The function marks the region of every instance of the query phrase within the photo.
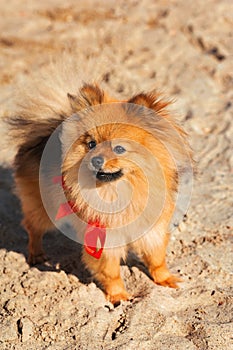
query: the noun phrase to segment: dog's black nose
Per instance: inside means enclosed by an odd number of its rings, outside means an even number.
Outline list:
[[[96,156],[92,158],[91,161],[92,165],[97,169],[100,170],[98,169],[102,169],[101,168],[104,163],[104,158],[101,156]]]

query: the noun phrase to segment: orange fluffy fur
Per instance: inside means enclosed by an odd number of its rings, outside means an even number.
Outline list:
[[[108,299],[114,303],[130,298],[120,276],[120,259],[126,257],[128,249],[134,250],[141,258],[147,267],[154,282],[161,285],[176,288],[179,278],[171,274],[167,268],[165,258],[169,235],[169,226],[174,210],[177,187],[177,168],[175,162],[165,144],[168,143],[181,164],[185,162],[183,144],[187,145],[185,133],[166,112],[167,103],[160,100],[159,95],[155,92],[141,93],[121,102],[111,98],[95,84],[85,84],[76,91],[63,91],[62,87],[57,88],[39,86],[37,94],[31,96],[29,92],[20,102],[20,106],[17,111],[18,117],[9,118],[13,135],[17,136],[18,150],[15,160],[15,180],[17,189],[22,205],[22,209],[24,217],[23,224],[29,235],[29,264],[43,263],[45,257],[42,247],[42,239],[45,232],[54,228],[53,224],[47,214],[41,199],[39,183],[39,171],[41,156],[48,139],[57,126],[75,113],[79,113],[79,119],[64,123],[61,139],[63,147],[66,152],[63,160],[62,169],[63,176],[69,190],[66,196],[80,208],[80,215],[83,220],[100,220],[107,229],[112,228],[112,236],[117,227],[122,226],[122,231],[117,242],[123,242],[122,246],[107,247],[98,261],[84,250],[82,257],[83,261],[93,274],[94,278],[102,285]],[[104,155],[104,166],[107,171],[115,171],[123,168],[125,182],[123,186],[124,193],[127,193],[129,185],[133,192],[130,204],[123,213],[107,214],[93,209],[83,198],[80,191],[80,185],[77,181],[77,175],[83,158],[88,163],[92,156]],[[124,226],[130,218],[131,222],[143,211],[148,193],[148,182],[145,176],[149,177],[152,199],[164,192],[160,199],[163,203],[163,209],[154,224],[147,233],[134,238],[132,234],[124,230]],[[113,182],[96,184],[99,197],[111,203],[118,194],[116,186],[120,179]],[[125,148],[131,148],[128,156],[116,156],[112,150],[115,139],[128,139]],[[88,134],[77,138],[77,132],[89,119],[95,118],[97,127],[91,129]],[[146,215],[141,217],[142,225],[154,215],[155,208],[148,208]],[[90,152],[85,145],[90,141],[90,137],[96,141],[98,146]],[[142,147],[149,152],[156,161],[149,164],[147,154],[143,154]],[[66,150],[66,143],[72,139],[72,147]],[[173,136],[166,125],[171,126],[175,132]],[[106,121],[105,125],[97,126],[102,120]],[[153,114],[156,115],[156,122],[153,121]],[[87,192],[91,199],[92,191]],[[116,113],[118,117],[117,124],[115,120]],[[166,121],[165,127],[162,120]]]

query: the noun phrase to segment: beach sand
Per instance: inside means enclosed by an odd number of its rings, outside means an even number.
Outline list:
[[[112,95],[123,98],[138,92],[158,88],[175,101],[171,108],[188,133],[197,165],[190,205],[186,218],[172,234],[168,252],[168,264],[172,272],[181,276],[183,280],[179,289],[175,290],[155,285],[144,272],[142,264],[133,256],[128,264],[121,267],[122,275],[129,291],[137,295],[133,302],[124,302],[114,309],[105,299],[103,293],[94,283],[88,272],[80,265],[80,247],[60,233],[46,234],[44,244],[49,260],[47,264],[31,268],[27,265],[27,234],[20,225],[21,213],[19,201],[15,195],[11,168],[14,150],[5,144],[7,130],[0,117],[0,252],[0,349],[29,350],[101,349],[180,350],[233,349],[233,289],[232,180],[233,157],[232,152],[233,130],[233,3],[227,0],[189,1],[154,1],[148,0],[136,1],[74,1],[39,1],[1,0],[0,47],[0,86],[1,116],[6,115],[12,109],[17,84],[24,84],[34,72],[49,64],[50,56],[59,57],[64,50],[74,50],[82,72],[89,69],[96,76],[104,78],[104,86]],[[87,62],[95,62],[91,69]]]

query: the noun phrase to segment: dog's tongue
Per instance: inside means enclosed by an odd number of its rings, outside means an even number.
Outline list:
[[[100,226],[99,222],[89,222],[87,226],[84,238],[84,245],[86,252],[97,259],[101,257],[104,247],[106,236],[106,228]]]

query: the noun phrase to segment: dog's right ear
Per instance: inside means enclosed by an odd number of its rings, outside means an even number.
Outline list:
[[[69,100],[72,108],[75,111],[85,108],[103,103],[105,98],[104,91],[99,88],[96,84],[84,84],[84,86],[82,87],[77,95],[67,94]]]
[[[164,111],[165,109],[170,103],[169,101],[165,101],[161,99],[161,94],[155,91],[150,91],[152,92],[146,93],[143,92],[134,96],[130,99],[129,98],[128,103],[131,103],[146,107],[153,110],[158,113]]]

